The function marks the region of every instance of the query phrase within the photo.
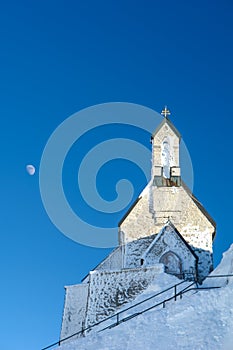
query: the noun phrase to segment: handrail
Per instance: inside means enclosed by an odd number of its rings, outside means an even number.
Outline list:
[[[175,300],[179,295],[181,299],[183,297],[181,296],[191,290],[197,290],[197,291],[213,289],[222,288],[220,287],[211,287],[193,288],[189,288],[193,285],[198,283],[193,281],[189,286],[187,286],[182,290],[177,293],[176,291],[176,287],[188,281],[184,280],[160,292],[137,303],[106,318],[73,334],[58,341],[42,349],[42,350],[46,350],[51,348],[57,345],[61,345],[61,343],[73,337],[83,333],[90,330],[95,327],[113,318],[113,317],[117,317],[117,322],[110,325],[98,331],[99,332],[112,328],[116,326],[148,311],[161,305],[165,308],[165,303],[173,299]],[[120,320],[119,315],[148,301],[174,288],[176,293],[172,296],[148,308],[134,314],[128,316]],[[208,276],[205,278],[216,278],[229,277],[233,277],[233,273],[228,275],[214,275]]]
[[[141,304],[158,296],[174,288],[175,288],[180,285],[188,281],[183,280],[183,281],[168,288],[152,296],[142,300],[142,301],[135,304],[123,310],[121,310],[115,314],[109,317],[112,318],[115,316],[120,315],[120,314],[125,312]],[[104,319],[105,322],[108,319]]]
[[[174,299],[176,300],[176,297],[180,295],[182,292],[187,290],[188,292],[187,288],[188,288],[195,284],[197,282],[192,282],[192,283],[181,291],[174,295],[158,303],[147,308],[142,311],[136,313],[126,317],[109,326],[108,326],[98,332],[101,332],[107,329],[112,328],[120,324],[120,323],[128,321],[128,320],[133,318],[146,312],[161,305],[163,305],[164,308],[166,302],[171,300]]]
[[[142,301],[116,313],[94,324],[83,329],[82,330],[75,333],[56,342],[42,349],[42,350],[46,350],[57,345],[60,345],[60,343],[65,341],[73,337],[83,333],[86,331],[90,330],[96,326],[97,326],[102,323],[107,321],[107,320],[111,319],[116,316],[145,302],[174,288],[175,288],[180,285],[187,281],[184,280],[180,282],[154,295],[150,297],[145,299]]]
[[[228,274],[226,275],[212,275],[206,276],[206,278],[204,279],[211,278],[226,277],[233,277],[233,274]]]
[[[195,281],[188,286],[179,292],[175,295],[171,296],[171,297],[160,302],[148,308],[143,310],[144,311],[138,312],[136,313],[126,317],[111,325],[97,332],[101,332],[107,329],[110,329],[115,327],[124,322],[128,321],[128,320],[138,316],[148,311],[161,305],[163,305],[163,309],[165,307],[165,303],[174,299],[176,300],[176,297],[180,296],[181,299],[183,295],[184,294],[192,290],[200,291],[203,290],[218,289],[222,287],[220,286],[207,287],[197,288],[190,288],[191,286],[195,284]]]

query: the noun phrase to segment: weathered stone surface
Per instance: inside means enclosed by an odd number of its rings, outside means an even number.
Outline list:
[[[102,320],[116,312],[116,310],[133,299],[144,290],[146,289],[151,282],[155,279],[157,275],[164,271],[163,264],[159,264],[152,267],[133,269],[125,269],[117,271],[107,272],[109,271],[95,271],[90,274],[89,293],[86,321],[86,326],[94,324]]]
[[[154,233],[154,228],[155,222],[154,224],[153,214],[149,210],[149,197],[151,193],[147,192],[142,195],[140,199],[127,216],[122,223],[119,228],[119,245],[125,244],[131,241],[151,235]]]
[[[152,266],[157,263],[163,262],[165,266],[165,271],[169,273],[179,274],[182,273],[186,274],[190,273],[194,273],[196,269],[197,259],[195,255],[192,251],[187,245],[177,231],[172,226],[168,224],[162,230],[155,238],[151,244],[142,256],[145,265],[148,266],[148,265]],[[177,267],[175,265],[177,261]],[[177,257],[177,259],[173,258]]]
[[[135,241],[130,242],[121,247],[123,247],[124,251],[123,250],[124,258],[124,268],[133,268],[142,266],[142,261],[141,261],[143,253],[145,252],[155,238],[155,234],[147,237],[139,239]]]
[[[123,246],[119,246],[110,253],[95,269],[96,270],[106,270],[111,271],[118,270],[122,268],[123,268],[123,259],[122,250],[124,249]]]
[[[151,185],[151,189],[153,196],[153,206],[154,214],[150,213],[149,208],[149,193],[142,197],[122,223],[119,229],[123,234],[123,240],[119,244],[124,244],[137,239],[148,236],[152,234],[157,234],[168,221],[170,219],[177,228],[180,233],[187,239],[190,244],[199,248],[206,249],[207,247],[212,250],[212,236],[215,231],[215,227],[201,211],[183,187],[163,187],[157,188]]]
[[[87,305],[88,289],[89,288],[88,284],[80,284],[76,285],[65,287],[66,291],[64,309],[60,339],[63,339],[78,332],[82,330],[82,328],[85,318]]]

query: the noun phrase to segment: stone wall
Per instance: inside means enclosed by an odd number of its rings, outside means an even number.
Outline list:
[[[153,187],[153,198],[154,204],[153,208],[155,213],[155,230],[158,232],[163,226],[169,218],[189,244],[206,250],[206,239],[210,244],[209,248],[212,248],[212,235],[216,229],[204,213],[201,210],[187,191],[182,187],[161,187],[159,188]],[[198,237],[202,231],[206,237],[204,242],[202,237]]]
[[[197,260],[190,250],[186,245],[178,234],[170,226],[166,226],[163,230],[155,239],[155,240],[144,254],[143,256],[144,264],[149,265],[153,265],[160,262],[161,257],[168,252],[172,252],[176,254],[180,259],[182,264],[181,268],[182,268],[181,272],[187,273],[196,271],[196,264]]]
[[[121,244],[127,243],[152,234],[158,234],[164,225],[167,223],[168,219],[173,223],[181,234],[189,244],[197,248],[212,251],[212,238],[215,228],[205,215],[201,211],[190,196],[183,187],[160,187],[160,188],[152,186],[151,190],[153,194],[153,208],[154,214],[151,214],[149,210],[149,192],[141,198],[125,219],[120,226],[120,230],[124,240]]]
[[[119,246],[110,253],[96,268],[96,270],[107,270],[111,271],[118,270],[122,268],[123,268],[122,253],[123,246]]]
[[[66,291],[65,297],[65,301],[60,338],[63,339],[81,330],[84,323],[86,312],[89,284],[79,284],[76,285],[65,287]],[[78,338],[75,337],[71,339]]]
[[[122,245],[127,243],[149,235],[153,234],[154,230],[154,220],[152,215],[149,210],[149,195],[150,197],[149,191],[143,194],[137,203],[130,212],[121,224],[119,228],[119,244]]]
[[[139,294],[145,290],[151,282],[155,279],[157,275],[164,271],[163,265],[160,264],[156,266],[144,268],[114,271],[110,272],[104,271],[95,271],[90,274],[90,281],[89,286],[90,286],[87,310],[86,325],[92,325],[115,313],[117,309],[135,298]]]
[[[139,239],[138,240],[127,243],[124,247],[124,268],[132,268],[139,267],[142,265],[141,261],[143,253],[145,252],[152,242],[156,236],[157,235],[152,235],[147,237]]]
[[[193,249],[195,253],[198,257],[198,273],[199,281],[202,281],[213,269],[213,257],[211,252],[201,249],[197,249],[193,248]]]

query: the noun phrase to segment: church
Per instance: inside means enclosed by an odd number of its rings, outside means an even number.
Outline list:
[[[212,246],[216,231],[216,224],[199,201],[190,191],[182,180],[182,173],[180,167],[180,147],[181,135],[169,119],[170,113],[166,107],[162,112],[163,120],[151,136],[152,154],[151,180],[143,191],[124,216],[119,223],[118,239],[119,245],[79,284],[65,287],[66,293],[60,339],[63,339],[116,313],[122,306],[131,301],[146,289],[158,275],[163,272],[174,275],[181,279],[192,280],[200,282],[213,270]]]

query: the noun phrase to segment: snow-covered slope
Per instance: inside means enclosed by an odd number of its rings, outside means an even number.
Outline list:
[[[86,337],[64,344],[57,349],[62,350],[132,350],[149,350],[153,349],[160,350],[171,350],[175,349],[184,350],[233,350],[233,277],[231,278],[207,279],[202,286],[219,285],[224,286],[220,289],[215,289],[199,292],[198,293],[191,291],[184,295],[182,300],[171,301],[166,304],[166,308],[156,308],[119,325],[115,328],[98,333],[93,332]],[[160,281],[158,281],[135,300],[135,303],[154,294],[161,288],[163,289],[180,281],[175,278],[165,274],[161,274]],[[233,244],[230,248],[224,255],[221,263],[211,275],[229,274],[233,272]],[[154,302],[152,298],[150,305]]]

